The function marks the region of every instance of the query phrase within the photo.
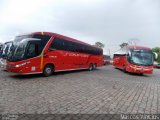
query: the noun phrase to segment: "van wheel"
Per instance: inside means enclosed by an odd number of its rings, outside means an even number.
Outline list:
[[[53,71],[53,66],[51,65],[46,65],[43,70],[43,74],[46,78],[47,77],[53,74],[54,70]]]
[[[90,64],[88,69],[90,70],[88,71],[92,71],[93,69],[93,64]]]

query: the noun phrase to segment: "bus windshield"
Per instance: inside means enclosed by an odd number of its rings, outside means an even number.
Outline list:
[[[12,54],[12,58],[14,61],[23,59],[25,52],[25,51],[28,41],[23,41],[22,39],[22,41],[15,43],[14,44],[14,49],[15,49],[13,53]]]
[[[133,50],[131,51],[131,55],[130,59],[131,63],[135,64],[140,65],[148,66],[153,65],[153,55],[152,51],[146,50]]]
[[[38,35],[30,35],[20,36],[16,37],[14,41],[13,42],[13,48],[12,46],[11,51],[7,58],[8,61],[12,61],[13,62],[22,60],[27,59],[38,56],[42,51],[45,46],[49,40],[50,38],[50,36],[44,35],[40,35],[36,34]]]

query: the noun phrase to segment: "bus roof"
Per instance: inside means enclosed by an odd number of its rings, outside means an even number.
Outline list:
[[[128,46],[129,49],[144,49],[151,50],[151,48],[142,46]]]
[[[127,51],[117,51],[113,54],[116,55],[116,54],[119,55],[123,55],[127,54]]]
[[[141,49],[148,50],[152,50],[148,47],[140,46],[127,46],[125,47],[120,49],[113,54],[116,54],[123,55],[127,54],[129,49],[135,49],[140,50]]]
[[[86,46],[91,46],[98,49],[102,49],[100,48],[89,44],[75,39],[62,35],[56,33],[50,32],[31,32],[33,33],[25,34],[17,35],[19,36],[33,34],[38,34],[47,35],[54,36],[60,38],[65,39],[69,41],[75,42],[81,44],[88,45]]]

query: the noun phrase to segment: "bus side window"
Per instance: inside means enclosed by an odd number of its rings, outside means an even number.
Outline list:
[[[64,40],[64,50],[69,51],[71,51],[71,45],[70,41]]]
[[[54,42],[56,41],[53,41],[50,45],[50,47],[48,48],[54,49],[55,45],[54,47]]]
[[[79,44],[77,44],[77,48],[76,52],[81,52],[81,45]]]
[[[60,50],[62,48],[61,45],[62,47],[61,40],[57,38],[56,38],[55,38],[51,44],[49,48],[54,49]]]
[[[74,51],[74,43],[72,42],[70,42],[68,48],[69,46],[69,51],[75,52]]]
[[[77,51],[77,48],[76,43],[73,43],[72,46],[72,51],[75,52]]]
[[[28,49],[27,56],[28,57],[35,57],[36,55],[36,45],[34,44],[30,44]]]

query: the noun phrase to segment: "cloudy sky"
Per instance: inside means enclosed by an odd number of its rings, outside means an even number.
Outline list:
[[[110,49],[111,53],[119,49],[119,45],[123,42],[127,42],[131,39],[138,39],[137,42],[138,45],[144,45],[149,47],[153,47],[160,46],[160,0],[0,0],[0,42],[3,43],[12,40],[16,35],[30,32],[41,31],[47,31],[54,32],[75,38],[88,43],[93,44],[97,41],[99,41],[105,44],[104,52],[108,54]]]

